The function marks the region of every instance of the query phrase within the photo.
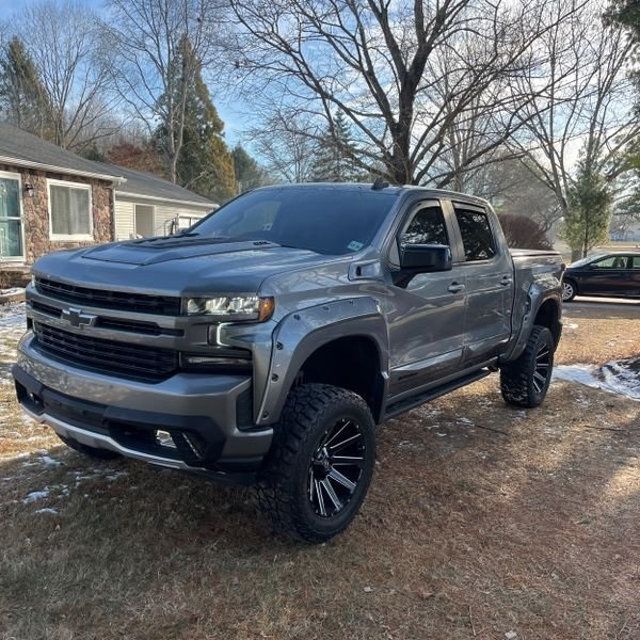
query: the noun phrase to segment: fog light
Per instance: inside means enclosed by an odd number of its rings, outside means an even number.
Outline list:
[[[157,444],[161,446],[176,449],[176,446],[171,435],[168,431],[162,430],[157,430],[155,437]]]

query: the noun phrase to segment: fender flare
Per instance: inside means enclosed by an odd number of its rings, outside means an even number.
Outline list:
[[[511,349],[500,359],[507,362],[517,359],[522,353],[526,347],[527,342],[534,325],[535,320],[539,311],[546,302],[550,300],[554,301],[558,310],[559,335],[561,331],[561,324],[562,302],[560,285],[560,281],[556,280],[557,284],[552,287],[546,281],[534,281],[530,286],[527,292],[526,305],[525,311],[520,323],[520,329]]]
[[[386,388],[388,384],[388,334],[386,322],[377,301],[369,297],[357,297],[330,302],[294,311],[282,319],[273,332],[272,337],[272,353],[264,390],[260,404],[254,418],[257,427],[275,423],[279,418],[289,392],[295,382],[297,375],[307,358],[319,348],[336,339],[351,336],[360,336],[373,340],[378,350],[380,361],[380,373],[384,385],[383,398],[386,398]]]

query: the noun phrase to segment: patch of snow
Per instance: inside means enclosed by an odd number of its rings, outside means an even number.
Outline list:
[[[39,491],[34,491],[29,493],[23,500],[23,504],[29,504],[36,501],[49,497],[49,491],[48,487],[46,487]]]
[[[48,514],[57,515],[58,511],[56,509],[50,508],[40,508],[42,509],[38,509],[33,513],[40,514]]]
[[[63,465],[64,464],[60,461],[56,460],[48,455],[44,454],[44,455],[39,456],[39,461],[46,466],[55,467]]]
[[[127,476],[129,474],[125,471],[121,471],[108,475],[105,476],[105,479],[109,481],[114,481],[119,479],[119,478]]]
[[[597,388],[635,400],[640,400],[640,358],[610,362],[600,367],[586,364],[566,365],[560,365],[554,368],[553,375],[554,379],[576,382],[593,388]]]
[[[12,295],[17,294],[24,293],[25,289],[20,287],[11,287],[13,288],[1,289],[0,290],[0,295]]]
[[[24,329],[26,325],[25,317],[26,315],[25,303],[19,303],[17,304],[12,304],[2,305],[0,308],[0,329],[10,329],[18,327]]]
[[[570,322],[565,324],[564,323],[563,329],[573,330],[578,329],[579,325],[576,323]]]

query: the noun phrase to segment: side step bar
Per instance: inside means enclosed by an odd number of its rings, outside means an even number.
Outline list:
[[[454,390],[484,378],[493,372],[487,369],[481,369],[451,381],[418,394],[393,403],[388,406],[384,416],[383,420],[394,417],[400,414],[410,410],[427,402],[433,400]]]

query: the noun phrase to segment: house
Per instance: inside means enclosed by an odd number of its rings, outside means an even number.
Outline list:
[[[5,123],[0,124],[0,269],[5,276],[10,272],[28,274],[28,267],[41,255],[50,251],[133,237],[164,234],[189,225],[215,208],[216,204],[188,190],[152,175],[86,159]]]

